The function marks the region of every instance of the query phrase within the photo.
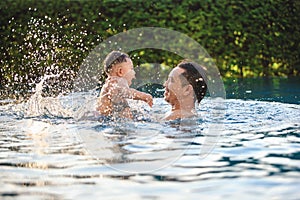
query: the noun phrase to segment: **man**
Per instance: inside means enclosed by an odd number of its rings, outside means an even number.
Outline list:
[[[170,73],[167,80],[164,84],[165,89],[164,98],[172,107],[171,111],[165,116],[165,120],[172,120],[192,117],[196,115],[195,106],[195,102],[199,103],[203,99],[205,95],[207,90],[207,86],[204,79],[204,71],[205,69],[195,63],[183,61],[176,66]]]

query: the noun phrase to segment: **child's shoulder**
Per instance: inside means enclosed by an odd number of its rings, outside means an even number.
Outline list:
[[[111,77],[111,78],[110,82],[113,83],[117,84],[119,87],[124,87],[128,88],[129,87],[128,83],[126,79],[122,77]]]

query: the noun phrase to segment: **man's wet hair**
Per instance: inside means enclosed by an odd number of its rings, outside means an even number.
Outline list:
[[[206,78],[203,77],[206,77],[204,68],[199,65],[198,65],[195,63],[184,61],[180,63],[179,62],[178,67],[179,67],[186,70],[181,75],[181,81],[183,86],[190,84],[192,85],[198,104],[203,99],[206,94],[207,90]],[[199,72],[200,70],[201,72],[201,73]]]
[[[106,57],[103,63],[104,67],[104,70],[106,74],[109,74],[111,70],[114,65],[119,64],[125,62],[126,62],[126,58],[130,58],[128,54],[118,51],[113,51],[109,53]]]

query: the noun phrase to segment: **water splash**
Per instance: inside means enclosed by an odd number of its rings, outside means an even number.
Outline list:
[[[95,41],[99,42],[102,38],[98,35],[93,34],[94,38],[91,39],[88,29],[88,22],[86,22],[86,27],[80,26],[71,22],[68,15],[55,18],[47,16],[37,18],[32,16],[26,25],[16,18],[11,18],[9,22],[10,35],[7,36],[7,40],[12,41],[5,49],[2,47],[3,52],[1,56],[3,58],[0,62],[3,67],[0,70],[0,100],[5,104],[11,104],[1,99],[12,99],[12,103],[19,103],[7,106],[19,117],[37,117],[42,116],[53,117],[73,117],[80,108],[79,104],[71,105],[75,102],[65,102],[65,96],[71,93],[74,78],[81,63],[93,46]],[[29,9],[31,13],[37,10]],[[82,105],[86,105],[80,101]]]
[[[42,96],[45,82],[50,79],[52,78],[56,78],[60,77],[63,73],[65,71],[62,71],[58,74],[48,75],[44,75],[40,82],[36,85],[35,92],[28,101],[23,104],[24,111],[24,115],[28,117],[47,116],[64,117],[62,118],[69,117],[73,117],[73,113],[69,110],[63,107],[60,100],[60,96],[56,97],[44,97]]]
[[[43,96],[44,92],[43,91],[47,85],[47,81],[58,78],[65,72],[63,71],[59,72],[61,73],[49,75],[44,75],[40,82],[36,84],[35,93],[30,97],[28,101],[21,103],[14,107],[14,112],[19,114],[19,116],[26,117],[42,117],[64,118],[72,118],[79,121],[86,120],[97,120],[97,117],[99,117],[99,113],[96,110],[96,105],[97,95],[95,90],[89,92],[83,93],[70,93],[66,95],[61,94],[57,96],[53,97]]]
[[[88,38],[88,31],[76,24],[70,22],[67,16],[52,18],[48,16],[39,18],[31,17],[26,25],[22,24],[19,19],[11,18],[9,24],[10,33],[7,37],[7,40],[11,41],[6,47],[2,48],[2,58],[0,62],[3,67],[0,70],[1,75],[0,84],[0,97],[5,98],[10,97],[21,101],[25,100],[32,94],[37,84],[44,80],[44,75],[57,74],[64,70],[64,73],[59,76],[59,81],[54,78],[46,78],[47,83],[43,92],[50,96],[54,96],[63,93],[68,93],[72,88],[75,75],[80,64],[94,44]],[[99,36],[95,36],[95,40],[99,38]]]

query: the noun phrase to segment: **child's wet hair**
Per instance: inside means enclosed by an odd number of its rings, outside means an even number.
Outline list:
[[[103,63],[104,67],[104,69],[105,73],[109,74],[110,73],[112,68],[114,65],[119,64],[125,62],[126,62],[126,58],[130,58],[128,54],[118,51],[113,51],[109,53],[106,57]]]

